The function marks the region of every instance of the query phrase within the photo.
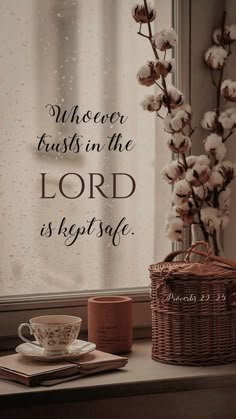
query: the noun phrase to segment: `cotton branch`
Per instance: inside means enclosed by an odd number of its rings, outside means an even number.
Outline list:
[[[223,130],[222,126],[218,120],[220,115],[221,101],[221,87],[223,79],[224,69],[225,65],[222,65],[221,69],[219,71],[219,75],[218,82],[216,83],[213,76],[213,72],[211,68],[210,72],[211,70],[211,77],[214,85],[216,89],[216,122],[217,126],[216,127],[216,131],[218,135],[222,136],[222,141],[224,142],[232,135],[231,131],[228,136],[225,138],[223,138]],[[222,17],[221,26],[221,45],[223,48],[225,44],[224,41],[225,26],[226,18],[226,12],[225,10]],[[213,190],[213,207],[215,208],[219,208],[219,193],[216,187]],[[217,241],[216,232],[216,230],[214,230],[212,235],[214,250],[215,255],[218,256],[219,254],[219,249]],[[217,163],[217,161],[215,161],[215,166]]]
[[[142,36],[144,36],[148,39],[150,43],[156,60],[160,59],[159,58],[159,56],[153,40],[153,37],[151,25],[149,17],[148,12],[147,0],[144,0],[144,5],[147,18],[148,30],[149,35],[143,35],[139,30],[138,34]],[[164,76],[161,76],[162,85],[162,89],[165,95],[166,99],[166,103],[168,111],[168,113],[171,113],[171,110],[169,97],[167,88],[165,78]]]
[[[174,46],[176,39],[176,35],[173,29],[164,28],[153,35],[151,23],[156,17],[156,12],[154,8],[147,4],[147,0],[134,7],[133,16],[137,23],[140,23],[138,34],[149,41],[156,60],[149,61],[138,70],[137,77],[140,84],[147,87],[157,85],[162,93],[156,93],[146,96],[141,103],[142,108],[146,111],[152,112],[157,116],[163,119],[164,129],[170,135],[167,139],[167,146],[177,156],[177,160],[172,160],[162,171],[163,178],[173,186],[172,202],[173,206],[167,218],[167,236],[172,240],[182,241],[183,228],[195,223],[200,227],[205,241],[212,239],[216,256],[220,251],[218,229],[227,225],[228,211],[231,190],[227,187],[234,177],[234,168],[231,162],[224,160],[227,151],[224,143],[234,133],[236,112],[231,109],[221,112],[221,95],[227,100],[235,102],[236,98],[235,89],[236,83],[229,80],[223,81],[225,61],[231,53],[230,43],[236,40],[236,33],[234,25],[225,27],[226,11],[223,15],[220,28],[215,30],[213,34],[214,45],[205,52],[205,60],[210,70],[212,83],[216,93],[216,103],[215,110],[206,112],[201,126],[212,133],[206,137],[204,145],[207,155],[186,157],[192,143],[191,138],[195,130],[192,126],[192,110],[190,105],[184,103],[184,94],[173,86],[167,88],[166,77],[173,67],[171,61],[166,60],[166,50]],[[159,112],[164,106],[168,112],[166,116],[162,117]],[[148,33],[142,33],[142,23],[147,24]],[[159,58],[160,52],[164,52],[163,57]],[[230,131],[225,135],[225,129]],[[224,47],[228,45],[228,50]]]

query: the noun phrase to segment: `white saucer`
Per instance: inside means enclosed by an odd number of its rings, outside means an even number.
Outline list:
[[[25,343],[21,344],[15,348],[15,351],[27,357],[43,361],[51,361],[66,360],[70,360],[75,359],[96,349],[96,345],[93,343],[80,340],[76,340],[69,348],[69,353],[58,355],[51,355],[49,356],[44,354],[44,349],[29,343]]]

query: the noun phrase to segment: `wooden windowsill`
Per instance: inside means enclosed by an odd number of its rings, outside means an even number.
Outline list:
[[[1,407],[11,407],[13,402],[15,407],[20,406],[25,406],[29,407],[36,404],[58,404],[62,403],[104,399],[123,397],[129,397],[162,393],[170,393],[182,391],[212,389],[217,388],[236,387],[236,363],[225,365],[209,367],[187,367],[162,364],[151,359],[151,344],[150,340],[141,340],[134,343],[132,352],[128,355],[129,361],[125,369],[82,378],[50,387],[42,387],[28,388],[20,384],[4,380],[0,380],[0,403]]]

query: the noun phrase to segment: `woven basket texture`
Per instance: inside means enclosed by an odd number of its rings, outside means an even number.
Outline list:
[[[167,261],[150,266],[152,323],[152,358],[157,361],[182,365],[214,365],[228,363],[236,360],[236,263],[224,259],[216,258],[211,255],[209,247],[207,253],[199,252],[207,257],[203,262],[189,262],[190,253],[199,253],[192,249],[203,242],[198,242],[188,250],[184,263]],[[166,260],[171,260],[172,256],[182,252],[175,252],[167,256]]]

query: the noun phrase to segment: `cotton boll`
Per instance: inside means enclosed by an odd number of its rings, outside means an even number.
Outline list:
[[[180,226],[176,226],[175,230],[174,228],[167,229],[167,234],[166,234],[168,238],[172,241],[182,242],[183,239],[182,238],[183,230],[179,227],[183,227],[181,225]]]
[[[173,66],[172,62],[171,61],[163,60],[158,60],[155,65],[155,71],[161,76],[165,77],[169,74],[168,73],[172,72]]]
[[[168,95],[168,99],[164,94],[163,99],[163,103],[166,107],[169,102],[169,104],[170,108],[174,108],[173,109],[183,104],[184,100],[184,96],[183,93],[173,86],[171,86],[167,89]]]
[[[215,29],[213,33],[213,42],[218,45],[223,44],[221,43],[228,44],[229,44],[233,42],[236,38],[236,25],[226,25],[224,29],[223,36],[222,38],[222,29],[220,28]]]
[[[234,125],[234,121],[229,117],[231,116],[228,116],[226,112],[222,112],[224,113],[221,113],[218,119],[218,120],[221,124],[224,129],[230,129],[230,130],[232,129]]]
[[[179,154],[183,154],[187,152],[191,146],[191,140],[189,137],[185,136],[182,134],[174,134],[173,137],[170,137],[167,142],[168,146],[172,152]]]
[[[201,165],[205,165],[210,167],[211,165],[210,159],[205,155],[199,155],[201,156],[197,156],[196,161]]]
[[[216,127],[216,121],[217,117],[216,112],[212,111],[209,111],[205,113],[201,122],[202,129],[203,128],[207,130],[214,131]]]
[[[188,168],[192,168],[196,162],[197,160],[197,156],[191,155],[192,156],[188,156],[186,159],[187,166]]]
[[[228,118],[226,117],[222,119],[219,118],[219,122],[221,122],[221,124],[224,129],[228,129],[231,130],[234,126],[235,125],[231,118]]]
[[[226,154],[227,150],[227,149],[224,143],[222,143],[222,144],[218,146],[214,153],[215,157],[217,161],[222,161],[224,158]]]
[[[189,114],[185,111],[181,109],[179,111],[177,107],[177,109],[178,110],[175,116],[175,118],[178,118],[184,121],[184,122],[188,122],[189,120]]]
[[[224,173],[224,177],[225,177],[227,183],[229,183],[234,179],[235,173],[235,168],[233,163],[225,160],[226,161],[222,161],[220,165],[218,165],[219,169],[220,170]]]
[[[178,219],[180,218],[176,213],[174,209],[174,207],[172,207],[171,211],[167,212],[166,216],[165,217],[166,221],[168,225],[172,223],[173,222],[177,221],[178,223]],[[176,219],[177,217],[177,220]]]
[[[174,132],[171,126],[171,119],[172,121],[171,115],[168,114],[163,120],[164,130],[168,133],[172,133]]]
[[[230,172],[234,172],[234,165],[231,161],[225,160],[222,163],[221,161],[221,165],[228,173],[228,171]]]
[[[177,114],[181,111],[182,111],[186,114],[185,118],[186,120],[190,120],[192,117],[192,110],[190,105],[188,104],[183,104],[174,109],[172,109],[172,114],[173,116],[177,116]]]
[[[185,202],[190,198],[191,194],[191,187],[189,183],[184,179],[181,180],[175,183],[172,196],[173,202],[173,203],[178,205]]]
[[[224,113],[228,116],[230,117],[234,114],[236,113],[236,109],[234,108],[228,108],[226,109],[225,109]]]
[[[185,226],[187,226],[191,225],[194,221],[194,217],[197,211],[197,210],[194,203],[193,204],[192,200],[188,200],[188,201],[182,204],[174,206],[173,209],[178,216],[180,216],[183,221]]]
[[[218,175],[218,177],[219,185],[215,184],[215,186],[221,186],[225,184],[228,184],[233,180],[235,172],[233,163],[229,161],[222,161],[222,162],[213,167],[212,174],[214,175],[213,180],[211,183],[215,181],[215,183]],[[220,179],[222,179],[224,180],[220,182]],[[210,177],[210,179],[209,182],[211,179]]]
[[[226,25],[224,29],[223,36],[222,38],[222,29],[220,28],[215,29],[213,33],[213,42],[218,45],[223,44],[221,43],[228,44],[229,44],[233,42],[236,38],[236,25]]]
[[[170,184],[174,183],[177,180],[181,177],[184,171],[183,168],[183,166],[176,162],[177,161],[169,163],[163,170],[162,173],[162,177]]]
[[[145,99],[139,104],[142,106],[143,110],[146,110],[152,112],[156,111],[156,112],[161,108],[162,104],[162,94],[157,95],[155,94],[151,95],[149,95],[145,97]]]
[[[150,75],[150,67],[148,63],[146,64],[141,67],[140,68],[137,75],[142,79],[143,78],[148,78]]]
[[[192,110],[190,105],[188,104],[184,104],[182,107],[183,111],[184,109],[190,116],[192,114]]]
[[[140,68],[137,74],[137,79],[139,83],[140,84],[148,87],[149,86],[153,85],[155,82],[160,76],[156,73],[155,68],[155,63],[152,61],[148,61],[147,63]]]
[[[215,229],[216,231],[220,229],[221,225],[221,214],[219,210],[215,208],[209,207],[205,207],[207,208],[202,208],[200,212],[201,219],[205,226],[208,233],[212,235],[214,233]]]
[[[209,153],[213,150],[215,150],[218,146],[222,144],[222,137],[217,135],[218,134],[210,134],[205,140],[205,150]]]
[[[222,32],[221,28],[218,28],[214,30],[213,35],[212,34],[213,41],[216,45],[220,45],[222,41]]]
[[[224,177],[221,172],[216,171],[212,171],[209,178],[209,183],[212,188],[218,187],[222,187],[223,186],[225,181]]]
[[[171,119],[170,124],[171,127],[173,132],[178,132],[182,130],[184,126],[183,120],[182,122],[181,118],[175,117]]]
[[[191,185],[195,186],[199,186],[207,182],[209,178],[210,174],[210,170],[208,166],[206,165],[201,165],[198,163],[196,163],[193,167],[193,168],[188,170],[186,173],[186,179]]]
[[[172,207],[172,211],[175,212],[176,215],[180,217],[184,214],[186,214],[189,210],[189,201],[182,203],[178,205],[175,205]]]
[[[203,201],[210,201],[212,197],[212,193],[214,188],[209,184],[209,181],[204,184],[204,185],[197,187],[194,188],[195,195],[196,195],[198,200]]]
[[[159,32],[155,33],[153,36],[153,40],[156,47],[158,49],[162,51],[166,51],[166,50],[171,48],[175,45],[177,37],[177,36],[173,28],[167,29],[166,27]]]
[[[222,137],[221,137],[216,134],[212,134],[208,136],[205,141],[205,149],[208,154],[208,155],[212,155],[215,156],[216,160],[221,161],[223,160],[226,154],[227,150],[225,145],[222,141]]]
[[[233,41],[236,40],[236,25],[234,24],[230,25],[228,25],[227,28],[229,32],[230,39]]]
[[[235,126],[236,124],[236,109],[234,108],[229,108],[225,110],[224,112],[233,122]]]
[[[138,3],[134,5],[132,9],[132,15],[136,22],[139,23],[148,23],[148,21],[152,22],[156,17],[156,11],[150,4],[149,2],[147,5],[148,12],[148,16],[147,18],[145,7],[143,4],[138,4]]]
[[[232,102],[236,102],[236,81],[231,81],[230,79],[224,81],[221,86],[221,93],[224,98],[228,101]]]
[[[180,132],[184,127],[190,120],[190,115],[184,110],[176,108],[175,111],[177,110],[177,112],[172,112],[173,116],[174,115],[170,122],[170,125],[174,133],[175,132]]]
[[[172,203],[176,205],[180,205],[184,202],[186,202],[188,198],[182,198],[177,195],[173,194],[172,195]]]
[[[231,189],[228,187],[227,187],[222,191],[220,192],[218,197],[219,207],[220,210],[224,211],[229,209],[231,200]]]
[[[221,167],[222,166],[227,170],[234,170],[234,165],[231,161],[225,160],[221,163]]]
[[[184,110],[177,108],[174,110],[176,111],[173,119],[181,119],[182,122],[186,124],[187,123],[188,123],[190,119],[190,115]]]
[[[219,70],[224,66],[227,56],[227,52],[223,47],[219,46],[213,46],[207,50],[204,57],[205,59],[205,61],[210,68],[214,70]]]
[[[193,187],[194,192],[196,197],[199,201],[203,201],[207,198],[208,194],[208,191],[206,187],[205,189],[205,185],[200,185],[202,186]]]
[[[232,81],[231,79],[226,79],[228,80],[224,80],[221,85],[221,90],[224,90],[225,88],[229,88],[230,85]]]
[[[178,241],[182,241],[182,237],[184,226],[183,221],[178,216],[177,218],[175,214],[170,213],[167,219],[166,226],[165,224],[165,228],[167,235],[167,237],[171,240]]]

